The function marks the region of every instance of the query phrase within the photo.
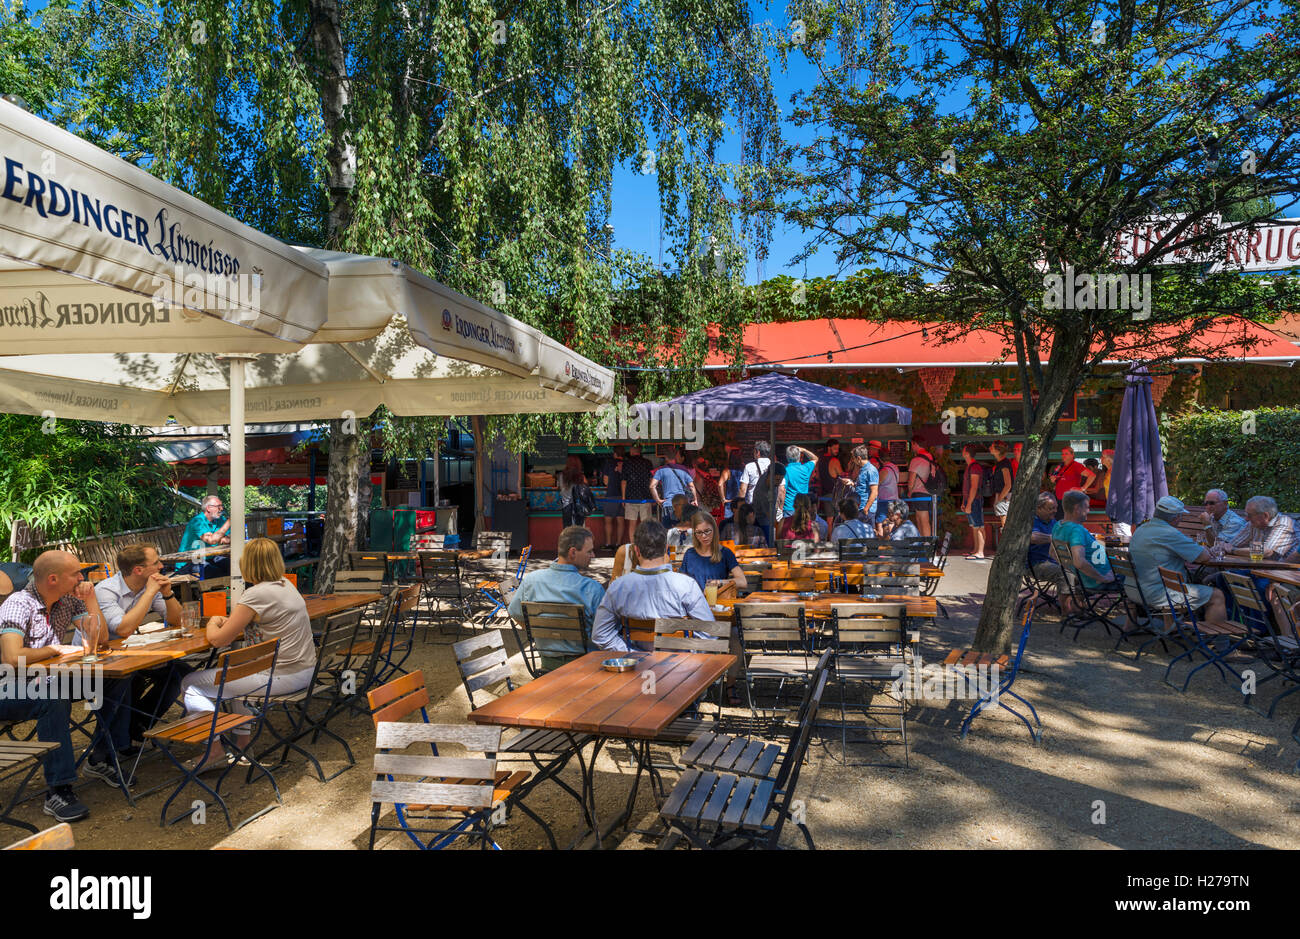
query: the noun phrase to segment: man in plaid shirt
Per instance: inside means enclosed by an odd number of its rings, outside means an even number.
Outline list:
[[[61,639],[75,627],[96,628],[101,643],[110,639],[95,597],[93,586],[84,580],[78,559],[69,552],[50,551],[36,557],[29,585],[9,596],[0,607],[0,656],[4,665],[15,670],[46,660],[81,651],[81,647],[61,644]],[[48,789],[43,811],[64,823],[86,818],[90,812],[76,797],[72,788],[77,779],[74,753],[70,737],[70,700],[52,695],[45,698],[0,698],[0,721],[18,722],[35,719],[39,741],[58,743],[58,748],[45,757],[44,771]],[[20,671],[16,680],[26,681]]]
[[[1244,510],[1248,524],[1243,527],[1236,537],[1225,544],[1226,554],[1247,557],[1251,554],[1251,545],[1257,541],[1263,541],[1265,560],[1279,559],[1297,550],[1297,533],[1292,518],[1279,513],[1276,500],[1267,496],[1256,496],[1247,501]]]

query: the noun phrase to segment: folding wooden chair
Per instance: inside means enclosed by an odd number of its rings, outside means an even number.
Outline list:
[[[539,639],[562,641],[581,647],[584,652],[566,652],[553,648],[544,651],[547,658],[572,660],[585,654],[591,648],[590,628],[585,609],[582,604],[526,601],[521,604],[525,639],[520,639],[517,624],[511,619],[512,630],[522,654],[525,666],[534,679],[546,672],[541,663],[543,652],[536,644]]]
[[[489,623],[497,617],[499,613],[507,611],[508,595],[518,588],[526,570],[531,553],[531,545],[527,545],[522,551],[515,569],[513,580],[507,587],[504,575],[499,579],[486,579],[478,582],[475,588],[479,597],[483,599],[490,608],[483,615],[485,623]]]
[[[4,850],[70,850],[75,847],[73,831],[69,823],[61,823],[36,833],[7,846]]]
[[[363,568],[359,570],[339,570],[335,575],[333,593],[384,593],[385,581],[385,571],[381,568]]]
[[[459,836],[480,840],[480,847],[500,848],[491,837],[491,828],[500,824],[510,807],[516,806],[542,828],[553,850],[556,846],[551,828],[519,799],[518,793],[531,777],[528,771],[497,770],[496,754],[501,751],[501,728],[470,725],[441,725],[429,723],[426,707],[429,701],[422,671],[416,670],[371,691],[367,697],[376,731],[376,780],[372,785],[372,812],[369,846],[373,850],[377,831],[402,831],[421,849],[441,849]],[[454,743],[485,755],[482,760],[440,758],[437,745]],[[417,743],[429,743],[433,756],[427,757],[389,753]],[[383,805],[393,804],[398,828],[379,826]],[[440,828],[421,828],[411,823],[434,822],[451,826]],[[405,720],[418,711],[421,721]],[[497,806],[503,806],[497,820],[492,817]],[[393,776],[416,777],[404,782]],[[420,834],[434,835],[426,842]]]
[[[1292,658],[1297,654],[1275,622],[1269,607],[1260,596],[1252,579],[1232,571],[1225,571],[1222,576],[1229,591],[1228,598],[1238,615],[1237,619],[1255,634],[1255,654],[1271,673],[1255,682],[1256,691],[1248,695],[1243,692],[1244,704],[1254,710],[1251,702],[1260,685],[1279,677],[1287,680]]]
[[[875,690],[896,703],[882,706],[874,705],[875,693],[855,707],[867,716],[882,712],[896,715],[904,757],[903,767],[909,766],[906,726],[907,698],[904,689],[912,661],[912,635],[904,626],[905,605],[900,603],[855,603],[832,605],[832,625],[835,653],[833,664],[834,680],[840,684],[841,712],[842,761],[846,765],[897,765],[899,764],[848,763],[848,688],[850,684]]]
[[[983,679],[977,671],[975,687],[980,690],[978,699],[961,725],[960,738],[965,738],[975,717],[993,704],[1010,712],[1025,724],[1035,744],[1041,742],[1042,732],[1041,722],[1033,705],[1016,693],[1010,690],[1018,674],[1029,636],[1036,603],[1031,601],[1022,605],[1021,630],[1016,651],[1012,657],[1002,654],[978,652],[970,649],[954,649],[949,652],[943,662],[945,667],[956,669],[975,668],[984,672]],[[1022,714],[1003,701],[1004,694],[1013,698],[1026,706],[1033,718],[1033,724]],[[987,689],[996,675],[997,690]]]
[[[1228,621],[1222,625],[1202,622],[1193,610],[1190,600],[1191,593],[1182,573],[1163,567],[1157,567],[1169,602],[1169,612],[1176,627],[1186,640],[1187,650],[1173,658],[1168,666],[1163,680],[1172,686],[1168,679],[1174,665],[1179,661],[1199,653],[1205,657],[1206,661],[1191,668],[1180,691],[1186,692],[1193,674],[1208,666],[1215,666],[1223,681],[1227,680],[1225,669],[1233,675],[1239,684],[1244,682],[1242,675],[1224,660],[1250,639],[1250,630],[1239,623]]]
[[[1058,563],[1061,568],[1077,611],[1061,618],[1060,632],[1069,627],[1074,628],[1076,642],[1082,629],[1094,623],[1100,624],[1109,636],[1113,625],[1122,630],[1122,625],[1114,623],[1109,619],[1115,608],[1123,604],[1122,590],[1100,589],[1089,589],[1083,584],[1082,575],[1074,565],[1071,546],[1065,541],[1053,535],[1051,544]]]
[[[263,759],[278,749],[282,751],[277,767],[286,764],[291,750],[303,755],[313,766],[320,781],[327,782],[354,766],[355,759],[347,741],[329,728],[329,722],[341,712],[340,706],[347,697],[354,694],[358,677],[355,665],[358,658],[356,634],[360,626],[360,615],[354,612],[338,614],[328,618],[318,642],[316,662],[308,687],[298,692],[267,695],[263,726],[276,741],[257,757]],[[310,735],[310,746],[315,746],[322,734],[342,745],[348,765],[327,777],[316,755],[300,742]],[[277,711],[282,712],[290,724],[287,733],[281,735],[271,719]],[[259,705],[259,698],[244,699],[245,706],[256,709]],[[313,705],[319,703],[318,713],[313,713]]]
[[[776,703],[779,708],[781,693],[787,683],[800,685],[808,681],[812,664],[808,643],[804,605],[796,603],[785,604],[737,603],[733,609],[744,660],[744,676],[751,715],[757,719],[754,691],[755,682],[777,682]]]
[[[1178,633],[1167,621],[1167,617],[1154,615],[1153,610],[1158,610],[1145,595],[1135,568],[1129,557],[1119,551],[1110,557],[1111,569],[1120,585],[1120,594],[1127,617],[1136,625],[1130,628],[1121,628],[1113,651],[1117,651],[1120,645],[1138,635],[1149,635],[1153,637],[1140,645],[1135,652],[1135,662],[1145,649],[1156,642],[1160,643],[1164,651],[1168,651],[1167,641],[1178,641]]]
[[[1277,620],[1271,643],[1272,651],[1267,651],[1267,645],[1262,645],[1261,650],[1266,656],[1266,664],[1277,671],[1285,682],[1293,686],[1274,696],[1267,713],[1268,718],[1273,718],[1278,704],[1282,699],[1300,690],[1300,628],[1291,610],[1300,602],[1300,591],[1287,585],[1277,584],[1273,588],[1277,598],[1276,610]],[[1300,729],[1300,719],[1292,730],[1293,738]]]
[[[279,639],[273,639],[252,646],[223,653],[217,659],[218,680],[217,693],[212,714],[200,713],[145,732],[145,737],[152,740],[182,773],[182,779],[163,805],[160,815],[160,826],[172,824],[193,814],[194,808],[168,821],[167,809],[180,793],[193,782],[215,799],[221,807],[229,827],[234,828],[225,800],[220,794],[220,788],[227,775],[246,759],[249,765],[246,783],[251,782],[254,769],[260,771],[272,784],[278,805],[283,803],[274,775],[251,754],[263,726],[278,649]],[[233,760],[220,774],[215,785],[210,787],[200,778],[200,774],[180,761],[172,751],[181,746],[204,748],[197,764],[203,765],[221,739],[240,759]],[[251,698],[247,694],[227,695],[226,685],[230,682],[262,673],[266,675],[260,707],[251,715],[221,711],[221,706],[233,698]],[[234,742],[233,731],[249,727],[249,740],[242,748]],[[244,821],[241,826],[270,810],[265,808]]]
[[[458,553],[454,551],[422,551],[418,552],[423,595],[426,605],[425,609],[431,624],[435,622],[442,626],[453,625],[456,634],[460,633],[465,623],[470,617]]]
[[[692,846],[707,850],[751,847],[771,849],[777,847],[786,821],[796,824],[811,850],[815,845],[803,815],[791,812],[792,801],[828,676],[824,670],[813,684],[813,689],[805,719],[796,734],[775,779],[715,772],[692,768],[685,770],[660,810],[660,816],[669,828],[658,844],[661,849],[671,848],[684,836]]]

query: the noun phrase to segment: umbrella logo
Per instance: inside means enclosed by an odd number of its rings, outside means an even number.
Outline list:
[[[452,315],[448,309],[444,309],[442,313],[442,328],[447,331],[451,331],[452,327]]]

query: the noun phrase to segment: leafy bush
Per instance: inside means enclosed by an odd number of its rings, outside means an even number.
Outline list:
[[[1170,492],[1188,503],[1199,504],[1208,488],[1224,488],[1233,507],[1239,509],[1252,495],[1272,495],[1283,512],[1300,512],[1300,409],[1278,407],[1247,411],[1203,411],[1172,418],[1162,425],[1165,442],[1166,468]]]
[[[50,426],[40,417],[0,414],[0,557],[8,558],[10,524],[15,517],[41,532],[46,539],[73,539],[170,523],[175,499],[168,491],[169,468],[159,461],[155,451],[127,426],[62,420]]]

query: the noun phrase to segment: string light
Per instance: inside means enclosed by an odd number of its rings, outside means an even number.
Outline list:
[[[789,365],[791,361],[800,362],[807,362],[825,355],[828,362],[834,362],[833,355],[836,351],[848,352],[886,343],[920,334],[924,337],[928,335],[926,327],[922,326],[919,330],[914,330],[893,336],[836,349],[830,349],[823,353],[813,353],[797,357],[793,360],[767,360],[742,363],[742,378],[747,377],[749,368]],[[697,371],[698,367],[641,366],[621,365],[612,367],[615,371],[632,372],[654,371],[663,372],[688,370]]]

